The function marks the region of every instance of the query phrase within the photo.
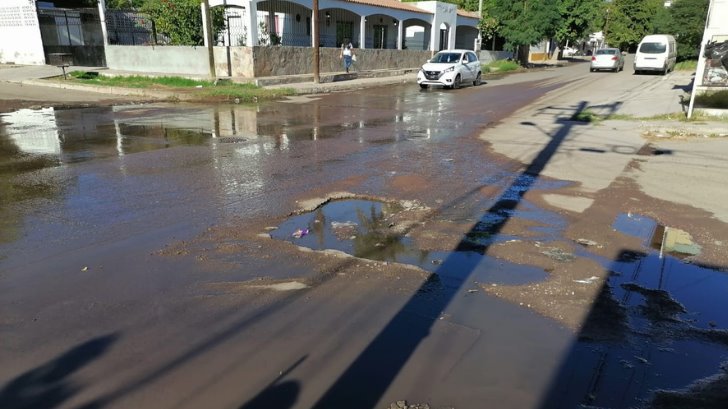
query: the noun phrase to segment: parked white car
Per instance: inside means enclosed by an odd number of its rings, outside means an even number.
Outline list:
[[[425,89],[429,86],[443,86],[447,88],[458,88],[465,83],[471,83],[475,86],[480,85],[482,76],[482,71],[480,62],[476,54],[470,50],[454,49],[456,50],[443,50],[434,55],[432,59],[425,63],[419,71],[417,75],[417,81],[421,88]]]
[[[676,62],[676,48],[677,46],[675,38],[671,35],[663,35],[657,34],[655,35],[648,35],[644,37],[638,46],[634,61],[634,73],[638,74],[649,71],[658,72],[665,75],[674,69]]]
[[[562,51],[562,57],[565,58],[573,57],[577,55],[579,51],[578,49],[571,47],[564,47],[564,49]]]
[[[623,70],[624,66],[624,56],[620,50],[616,48],[604,48],[596,50],[596,51],[591,60],[590,71],[592,72],[600,70],[608,70],[616,72]]]

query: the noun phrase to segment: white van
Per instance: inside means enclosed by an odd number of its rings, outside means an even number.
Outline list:
[[[660,72],[664,75],[673,70],[676,63],[676,42],[672,35],[657,34],[655,35],[648,35],[643,38],[637,49],[634,62],[634,73],[638,74],[645,71],[655,71]]]

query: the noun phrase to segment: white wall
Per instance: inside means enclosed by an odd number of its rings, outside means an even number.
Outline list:
[[[209,65],[208,52],[205,47],[179,46],[130,46],[110,45],[105,48],[107,67],[111,69],[151,73],[172,74],[209,75]]]
[[[7,63],[41,65],[45,63],[45,59],[35,3],[28,0],[1,0],[0,5],[0,63]]]
[[[430,41],[430,49],[437,52],[440,48],[440,30],[443,23],[449,28],[447,48],[451,49],[455,48],[456,38],[457,16],[457,5],[435,1],[425,1],[413,3],[417,7],[430,12],[434,14],[432,24],[432,29]]]

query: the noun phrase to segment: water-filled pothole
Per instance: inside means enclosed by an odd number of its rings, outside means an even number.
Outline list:
[[[284,222],[269,234],[274,239],[290,241],[300,246],[316,250],[338,250],[360,258],[413,265],[438,274],[446,285],[449,277],[454,281],[461,280],[463,275],[469,274],[469,279],[480,283],[523,284],[543,280],[548,275],[543,269],[515,264],[466,249],[454,250],[425,250],[418,248],[417,243],[408,234],[409,226],[416,226],[418,222],[408,217],[409,212],[416,216],[408,207],[396,202],[387,202],[371,200],[348,199],[332,201],[304,214],[293,216]]]
[[[728,398],[727,385],[714,382],[728,356],[728,320],[725,313],[728,309],[728,277],[725,266],[699,265],[685,258],[697,254],[700,249],[686,232],[661,225],[649,217],[631,214],[621,214],[612,226],[620,232],[642,239],[644,247],[639,249],[623,249],[607,267],[613,273],[595,301],[582,326],[579,339],[568,354],[547,401],[558,405],[547,404],[542,408],[561,407],[677,407],[684,408],[725,407],[706,404],[705,388],[685,389],[694,382],[710,386],[710,398],[725,403]]]

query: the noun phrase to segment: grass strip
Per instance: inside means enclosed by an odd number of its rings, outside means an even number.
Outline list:
[[[507,72],[518,71],[522,69],[522,68],[517,62],[509,60],[496,60],[481,66],[482,72],[486,73],[493,72]]]
[[[267,89],[251,83],[234,83],[227,81],[196,80],[177,76],[159,77],[135,76],[107,76],[94,72],[72,71],[70,76],[76,81],[83,84],[132,88],[144,88],[164,90],[178,90],[190,93],[192,99],[209,100],[233,100],[237,102],[249,103],[267,100],[275,100],[295,93],[292,88]]]
[[[679,71],[696,71],[698,61],[696,60],[687,60],[679,62],[675,65],[675,66],[674,70]]]

